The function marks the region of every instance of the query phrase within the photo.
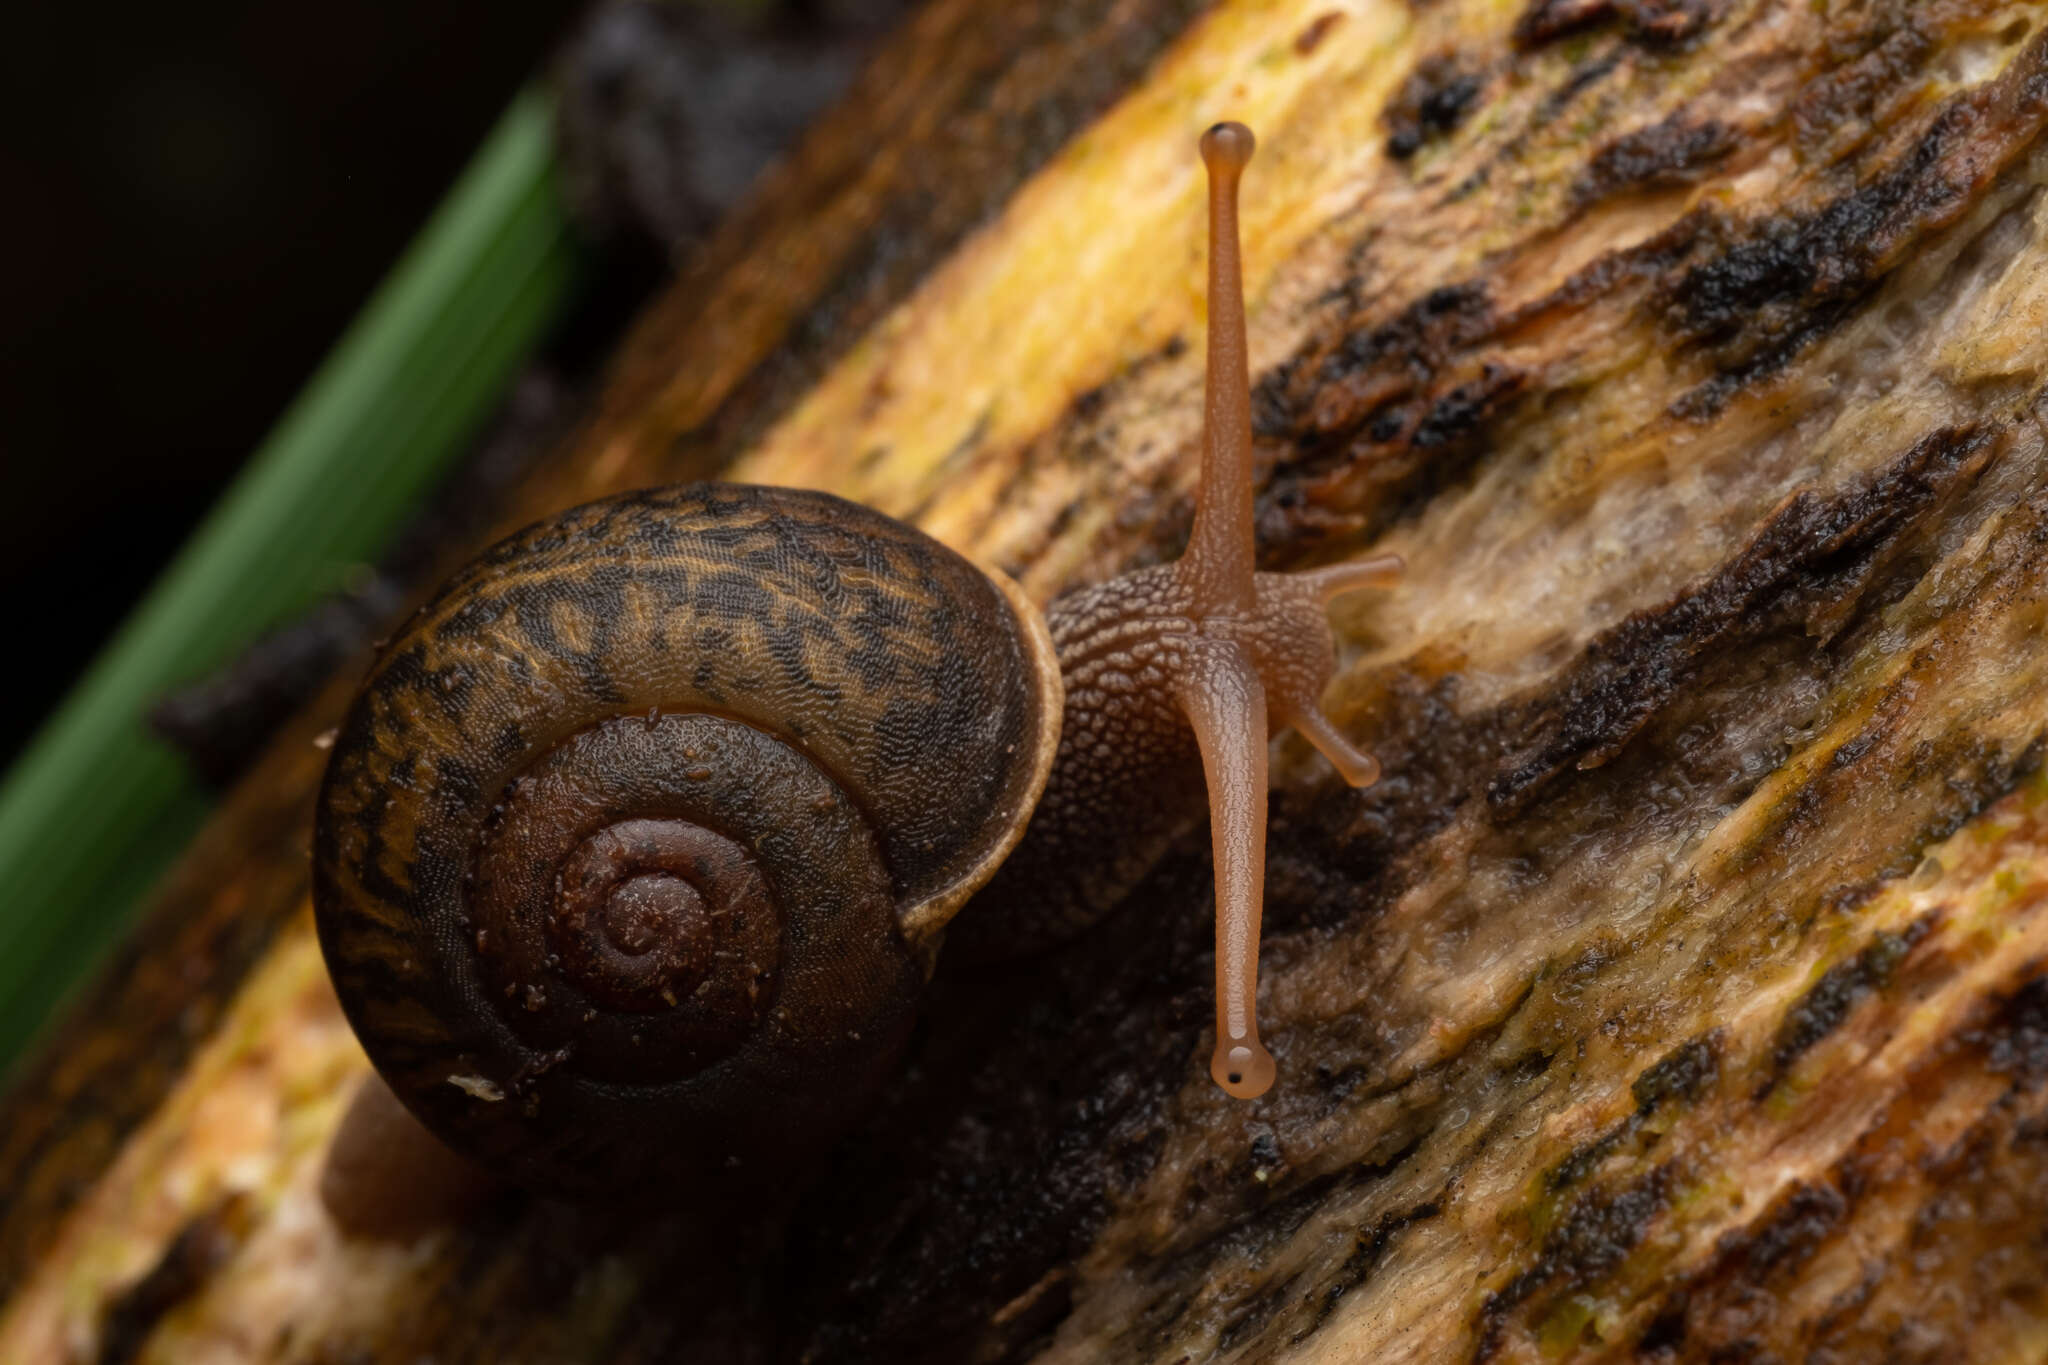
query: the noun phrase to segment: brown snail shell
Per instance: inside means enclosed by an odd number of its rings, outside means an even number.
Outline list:
[[[675,1185],[738,1166],[767,1170],[855,1116],[899,1055],[944,924],[1014,846],[1047,778],[1062,709],[1059,670],[1041,621],[1000,581],[909,526],[824,493],[702,484],[643,492],[582,506],[510,537],[465,568],[383,651],[339,733],[319,802],[313,877],[320,939],[346,1012],[378,1069],[406,1106],[453,1147],[521,1185],[570,1193]]]

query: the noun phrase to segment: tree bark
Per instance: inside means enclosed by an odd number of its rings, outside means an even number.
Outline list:
[[[1017,575],[1038,598],[1173,554],[1188,532],[1200,415],[1200,128],[1236,116],[1262,139],[1243,191],[1264,567],[1398,550],[1406,585],[1343,607],[1334,718],[1378,750],[1384,780],[1353,793],[1295,739],[1275,748],[1262,1020],[1282,1078],[1261,1102],[1229,1101],[1207,1078],[1207,845],[1192,834],[1108,924],[1053,957],[976,972],[942,961],[910,1066],[772,1239],[510,1196],[416,1244],[343,1237],[315,1197],[326,1140],[364,1065],[327,988],[306,911],[305,822],[344,678],[227,803],[122,959],[0,1108],[0,1358],[134,1360],[1993,1360],[2039,1356],[2048,1319],[2048,786],[2038,764],[2048,713],[2048,301],[2048,6],[1933,0],[1773,5],[1752,0],[991,5],[939,0],[705,252],[623,348],[600,415],[521,490],[506,525],[615,489],[711,475],[822,487],[876,504]]]

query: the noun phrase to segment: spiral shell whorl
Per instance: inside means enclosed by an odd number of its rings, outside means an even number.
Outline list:
[[[827,494],[695,485],[593,503],[517,534],[470,565],[385,649],[337,738],[316,822],[315,897],[323,946],[350,1020],[394,1091],[451,1144],[526,1185],[572,1192],[673,1183],[709,1166],[764,1163],[858,1107],[896,1059],[942,922],[1002,858],[1037,798],[1059,709],[1057,674],[1046,682],[1040,642],[986,576],[918,532]]]

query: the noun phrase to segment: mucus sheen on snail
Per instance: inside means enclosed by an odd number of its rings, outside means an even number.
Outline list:
[[[1205,778],[1216,882],[1216,1029],[1211,1075],[1234,1097],[1258,1097],[1276,1076],[1256,1023],[1269,738],[1291,725],[1358,786],[1379,770],[1319,709],[1336,661],[1325,606],[1337,595],[1391,581],[1401,565],[1386,555],[1294,574],[1255,572],[1247,346],[1235,204],[1254,138],[1241,124],[1221,123],[1200,140],[1209,175],[1209,328],[1201,487],[1186,555],[1063,597],[1043,616],[1010,584],[904,524],[822,492],[714,484],[648,490],[579,507],[511,536],[465,567],[381,652],[336,739],[317,814],[313,888],[320,939],[346,1013],[389,1090],[371,1082],[338,1133],[324,1190],[343,1221],[374,1227],[399,1195],[407,1114],[497,1178],[569,1196],[673,1184],[678,1172],[767,1172],[824,1144],[852,1123],[895,1067],[939,950],[981,960],[1021,956],[1079,933],[1113,907],[1199,813]]]

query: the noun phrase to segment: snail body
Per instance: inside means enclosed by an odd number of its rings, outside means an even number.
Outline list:
[[[1324,603],[1399,571],[1391,556],[1290,575],[1254,572],[1248,384],[1234,204],[1252,135],[1226,123],[1209,130],[1211,319],[1202,488],[1187,556],[1063,598],[1045,618],[1010,584],[904,524],[824,493],[716,484],[652,490],[582,506],[512,536],[469,565],[384,649],[338,735],[318,810],[313,885],[321,942],[349,1018],[390,1090],[445,1143],[515,1183],[570,1194],[665,1185],[705,1170],[772,1169],[821,1145],[851,1122],[897,1061],[940,946],[985,958],[1026,953],[1083,930],[1120,898],[1200,809],[1194,772],[1206,778],[1217,878],[1217,1038],[1211,1073],[1233,1095],[1257,1096],[1275,1075],[1254,1021],[1269,737],[1293,724],[1356,785],[1378,771],[1318,710],[1335,658]]]

